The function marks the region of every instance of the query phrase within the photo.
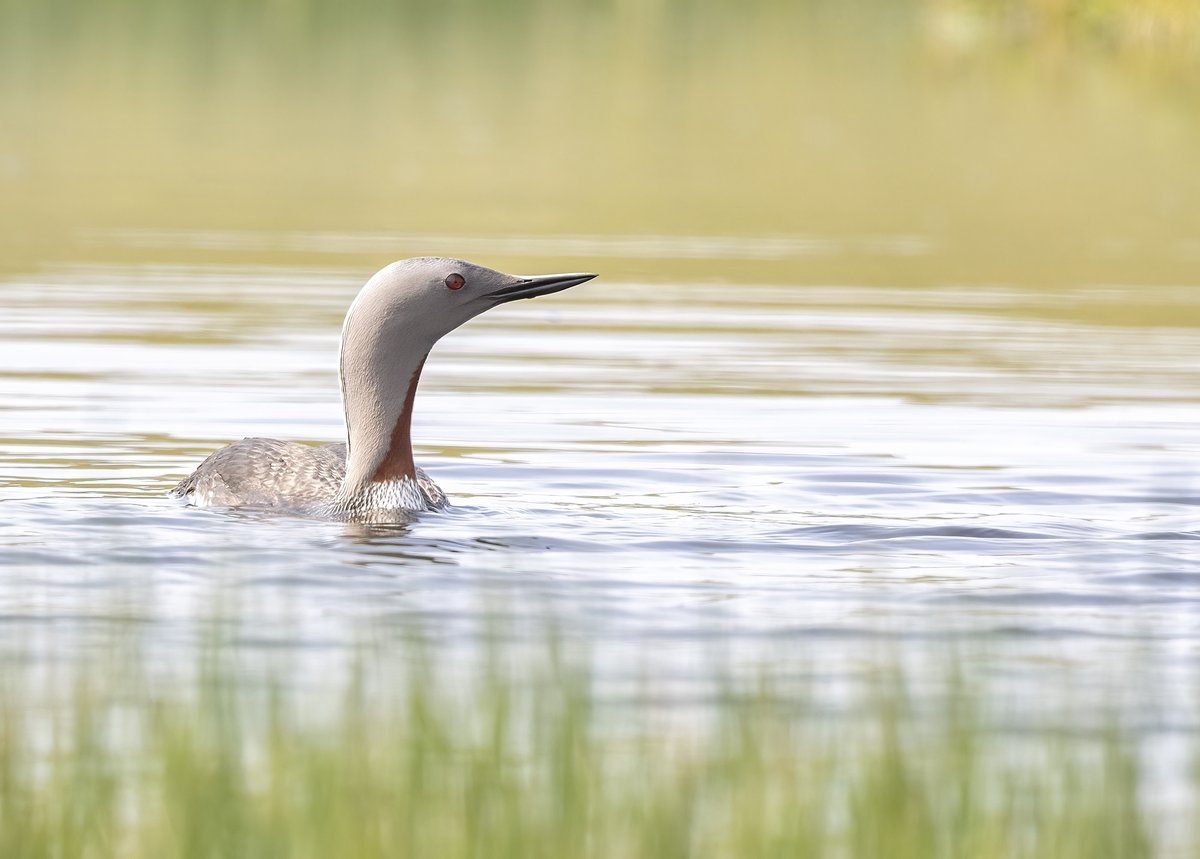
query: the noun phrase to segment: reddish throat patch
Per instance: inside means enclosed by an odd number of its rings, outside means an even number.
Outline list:
[[[425,359],[423,358],[411,378],[402,407],[401,412],[392,431],[388,451],[371,478],[373,482],[400,480],[404,478],[415,479],[416,472],[411,443],[411,425],[412,411],[415,394]]]

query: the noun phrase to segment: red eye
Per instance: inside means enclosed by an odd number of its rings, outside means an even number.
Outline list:
[[[465,279],[460,274],[452,273],[445,278],[445,283],[448,288],[452,290],[457,290],[462,288],[465,284]]]

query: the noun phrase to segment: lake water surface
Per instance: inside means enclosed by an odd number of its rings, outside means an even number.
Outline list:
[[[443,340],[428,362],[413,430],[418,459],[450,494],[455,507],[404,526],[377,528],[182,507],[165,492],[216,446],[250,434],[323,442],[342,437],[335,355],[341,315],[368,272],[309,266],[71,264],[4,281],[1,471],[4,476],[2,622],[53,649],[116,613],[146,618],[172,647],[205,612],[215,590],[235,586],[257,636],[272,637],[267,618],[289,616],[283,647],[335,643],[371,616],[420,616],[446,632],[476,630],[497,601],[531,615],[546,612],[640,658],[694,671],[714,641],[764,660],[798,656],[832,665],[880,648],[926,658],[950,638],[1004,644],[1016,674],[1036,686],[1065,666],[1097,681],[1134,655],[1170,691],[1197,659],[1200,636],[1200,456],[1193,401],[1200,384],[1200,332],[1195,327],[1086,322],[1087,306],[1160,304],[1195,317],[1200,296],[1182,288],[1082,288],[1035,296],[1002,287],[915,289],[604,278],[569,293],[497,309]],[[456,241],[424,236],[435,251]]]

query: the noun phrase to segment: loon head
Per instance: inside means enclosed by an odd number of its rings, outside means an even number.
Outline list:
[[[372,483],[415,478],[410,432],[413,399],[426,356],[439,339],[481,313],[506,302],[552,294],[591,280],[596,274],[578,273],[526,276],[505,274],[464,260],[435,257],[422,257],[394,262],[373,275],[361,289],[347,313],[341,336],[340,374],[348,437],[347,471],[342,493],[344,497],[362,493]]]
[[[350,307],[343,331],[343,353],[349,340],[379,342],[384,351],[408,351],[410,346],[426,354],[437,340],[488,309],[513,300],[548,295],[591,280],[596,274],[580,273],[528,276],[510,275],[463,260],[435,257],[420,257],[395,262],[383,268],[368,280]]]

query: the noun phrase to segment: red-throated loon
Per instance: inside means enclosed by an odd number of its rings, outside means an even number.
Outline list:
[[[313,446],[266,438],[246,438],[215,451],[171,491],[198,506],[277,508],[331,519],[381,522],[406,520],[414,512],[440,508],[446,505],[446,495],[413,461],[410,431],[413,401],[424,361],[436,341],[472,318],[501,303],[558,292],[595,278],[590,272],[516,277],[457,259],[422,257],[395,262],[371,276],[350,306],[341,332],[340,379],[348,442]]]

